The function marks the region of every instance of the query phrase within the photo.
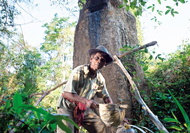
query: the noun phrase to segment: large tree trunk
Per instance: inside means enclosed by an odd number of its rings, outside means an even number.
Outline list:
[[[119,5],[122,4],[122,0],[87,0],[85,4],[80,12],[79,20],[76,28],[75,35],[73,65],[75,67],[79,65],[89,63],[89,56],[87,52],[89,48],[94,48],[100,45],[105,46],[109,52],[113,55],[119,55],[122,53],[118,50],[127,44],[133,45],[138,44],[136,24],[136,20],[134,16],[129,12],[124,9],[119,9]],[[134,110],[139,109],[139,105],[136,101],[133,93],[130,88],[130,84],[120,68],[116,64],[111,64],[101,70],[102,73],[106,80],[106,84],[109,92],[115,104],[116,103],[125,103],[129,105],[129,107],[126,111],[126,118],[135,118]],[[146,82],[144,78],[144,74],[141,67],[137,62],[135,58],[125,57],[127,58],[122,59],[122,62],[127,62],[130,64],[134,64],[134,66],[129,66],[129,72],[132,77],[139,77],[140,82],[136,83],[139,89],[145,91],[147,96],[145,102],[150,106],[149,96],[148,90],[147,92],[148,87]],[[133,75],[134,70],[136,73]],[[144,95],[141,96],[144,97]]]

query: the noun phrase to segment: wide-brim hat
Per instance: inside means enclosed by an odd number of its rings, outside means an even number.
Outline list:
[[[106,64],[108,64],[112,62],[113,62],[113,58],[112,57],[109,53],[105,47],[100,45],[101,46],[99,46],[95,48],[90,48],[88,51],[90,57],[92,53],[97,52],[103,52],[103,53],[107,54],[106,59]]]

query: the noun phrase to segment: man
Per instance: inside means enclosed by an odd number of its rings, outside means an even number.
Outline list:
[[[89,133],[106,133],[106,127],[105,125],[97,114],[92,111],[94,109],[98,107],[98,103],[92,99],[96,96],[103,99],[105,103],[113,103],[112,99],[110,97],[106,87],[105,80],[101,73],[98,70],[102,68],[113,61],[112,57],[104,46],[98,46],[98,47],[94,49],[92,48],[88,50],[88,52],[90,56],[90,64],[78,66],[73,70],[71,75],[64,89],[63,88],[63,93],[59,99],[58,102],[58,111],[57,109],[58,114],[69,114],[69,118],[73,120],[80,126],[82,125]],[[68,122],[64,122],[67,126],[71,128],[72,132],[73,133],[77,131],[74,127],[73,125]],[[64,131],[62,131],[58,126],[58,131],[59,133]]]

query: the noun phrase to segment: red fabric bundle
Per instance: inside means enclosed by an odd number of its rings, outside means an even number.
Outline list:
[[[62,96],[71,102],[74,102],[76,105],[75,109],[73,113],[74,113],[73,116],[74,114],[74,119],[76,123],[79,127],[83,125],[82,124],[84,119],[84,113],[86,110],[87,109],[85,104],[77,102],[76,102],[69,100],[67,97],[66,98],[62,92]],[[77,133],[79,133],[79,130],[76,128],[75,128]]]

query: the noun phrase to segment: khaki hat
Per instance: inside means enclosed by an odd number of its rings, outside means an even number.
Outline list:
[[[97,52],[102,52],[106,54],[107,54],[106,59],[106,64],[108,64],[114,61],[113,60],[113,59],[105,47],[100,45],[101,46],[99,46],[95,48],[90,48],[88,51],[90,57],[92,53]]]

